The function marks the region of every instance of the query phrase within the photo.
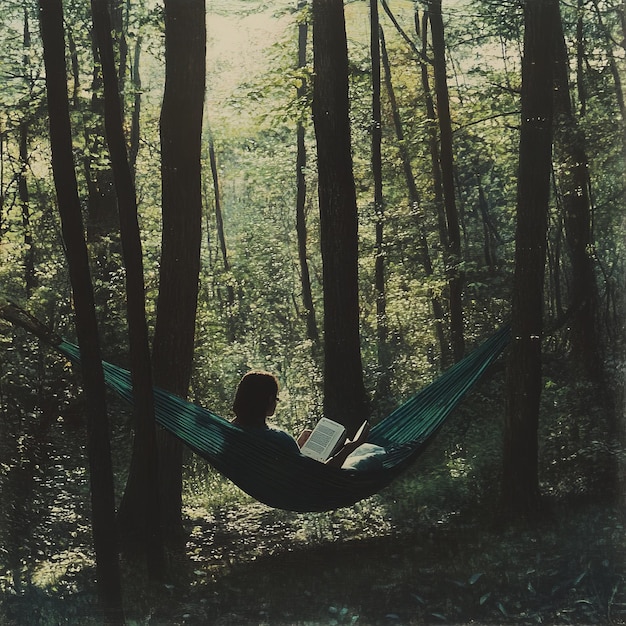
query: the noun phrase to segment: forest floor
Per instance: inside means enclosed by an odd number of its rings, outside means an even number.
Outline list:
[[[289,626],[358,624],[363,626],[437,624],[626,624],[626,533],[618,510],[604,503],[576,502],[553,504],[548,514],[503,525],[483,511],[441,515],[426,511],[394,517],[385,501],[376,498],[351,508],[327,514],[300,515],[276,511],[254,502],[210,510],[200,506],[186,508],[188,537],[185,549],[170,557],[168,582],[150,584],[123,562],[126,623],[141,625]],[[1,626],[93,625],[102,623],[94,614],[94,573],[87,533],[77,543],[53,583],[29,587],[20,594],[5,595],[0,612]],[[53,560],[60,566],[60,555]]]
[[[626,624],[626,535],[617,512],[602,504],[577,504],[552,508],[550,515],[502,526],[493,520],[452,518],[437,520],[435,524],[415,521],[413,527],[394,527],[378,515],[377,506],[367,505],[357,512],[374,522],[365,537],[357,519],[347,523],[340,513],[324,518],[281,514],[257,504],[209,515],[199,510],[189,511],[192,530],[185,557],[179,564],[181,578],[159,595],[158,606],[151,607],[151,624],[278,625],[499,624]]]

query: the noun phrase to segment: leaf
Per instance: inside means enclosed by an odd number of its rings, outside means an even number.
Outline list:
[[[504,606],[501,602],[498,602],[496,606],[504,616],[508,616],[508,614]]]
[[[474,573],[470,578],[468,582],[469,585],[474,585],[483,575],[483,573]]]
[[[443,615],[439,613],[431,613],[432,616],[443,621],[447,621],[447,618]]]
[[[481,606],[485,604],[485,603],[491,596],[492,595],[491,592],[489,592],[485,594],[480,598],[479,603]]]

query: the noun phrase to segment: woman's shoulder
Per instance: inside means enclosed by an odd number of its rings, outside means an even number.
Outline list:
[[[281,445],[292,447],[299,452],[299,447],[296,441],[292,435],[281,429],[277,427],[268,425],[267,429],[263,429],[263,436]]]

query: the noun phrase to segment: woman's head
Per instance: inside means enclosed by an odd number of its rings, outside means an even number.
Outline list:
[[[244,424],[251,424],[263,421],[274,412],[278,398],[278,381],[273,374],[262,371],[250,371],[242,378],[237,389],[233,405],[233,410],[239,422]]]

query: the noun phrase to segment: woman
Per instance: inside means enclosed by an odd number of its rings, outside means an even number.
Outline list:
[[[232,423],[246,429],[258,430],[264,437],[277,443],[286,449],[295,453],[300,453],[300,447],[306,442],[312,431],[306,429],[297,440],[284,431],[273,426],[268,425],[267,418],[273,415],[277,407],[279,386],[277,379],[273,374],[262,371],[250,371],[242,378],[237,389],[233,405],[233,410],[236,416]],[[348,440],[340,450],[324,463],[332,466],[341,467],[349,455],[365,442],[369,432],[369,427],[366,427],[357,440]]]

